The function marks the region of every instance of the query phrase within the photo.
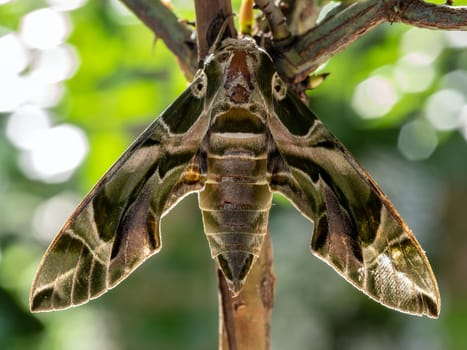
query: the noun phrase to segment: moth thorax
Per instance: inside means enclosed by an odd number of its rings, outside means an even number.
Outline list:
[[[251,98],[251,93],[254,88],[253,79],[249,62],[251,58],[244,50],[233,50],[230,63],[226,70],[224,88],[226,92],[226,96],[229,100],[231,102],[235,104],[244,104],[249,102]]]

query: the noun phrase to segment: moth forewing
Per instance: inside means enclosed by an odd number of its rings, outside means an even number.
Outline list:
[[[161,244],[159,229],[160,219],[176,202],[176,198],[199,189],[203,185],[198,181],[185,181],[185,168],[195,156],[209,125],[209,115],[205,109],[206,102],[204,97],[207,83],[205,78],[202,74],[194,80],[191,86],[148,127],[102,178],[85,198],[59,232],[47,250],[40,264],[31,289],[30,306],[32,311],[49,311],[66,308],[84,303],[104,293],[122,280],[146,259],[159,251]],[[193,94],[193,89],[197,89],[198,94]]]
[[[272,184],[272,188],[288,197],[300,211],[314,223],[314,229],[311,247],[314,254],[329,264],[348,281],[371,297],[385,306],[407,313],[437,317],[439,313],[440,299],[438,287],[430,265],[423,251],[410,230],[393,206],[374,181],[345,148],[324,126],[309,109],[303,107],[297,97],[289,91],[286,96],[275,99],[274,112],[270,119],[270,130],[283,161],[279,171],[282,180]],[[306,122],[297,124],[297,118]]]

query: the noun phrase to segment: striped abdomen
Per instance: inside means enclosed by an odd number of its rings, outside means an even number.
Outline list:
[[[206,144],[207,164],[206,180],[204,189],[199,195],[199,203],[203,216],[204,228],[210,245],[212,257],[217,259],[219,265],[227,279],[230,289],[236,292],[240,290],[255,258],[259,255],[264,236],[267,232],[268,217],[272,199],[272,194],[266,177],[268,136],[257,117],[243,110],[236,110],[217,117]]]

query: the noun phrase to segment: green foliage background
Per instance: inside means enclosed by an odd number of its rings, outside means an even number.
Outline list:
[[[217,305],[216,280],[195,196],[188,197],[163,220],[164,249],[115,289],[87,305],[62,312],[31,315],[28,309],[29,286],[47,243],[34,235],[33,217],[36,210],[44,201],[64,193],[82,197],[131,142],[187,85],[172,54],[137,19],[119,14],[108,1],[93,1],[70,13],[73,29],[68,41],[78,52],[80,64],[76,74],[66,82],[66,92],[59,105],[52,109],[56,124],[71,123],[83,129],[88,137],[90,150],[86,160],[70,180],[64,183],[50,184],[30,180],[18,167],[19,153],[5,136],[8,114],[0,115],[0,349],[101,349],[117,350],[170,349],[215,349],[217,345]],[[324,69],[332,74],[320,87],[310,93],[310,103],[313,109],[377,180],[412,228],[428,255],[439,282],[443,303],[439,321],[405,315],[381,307],[351,287],[332,270],[309,253],[309,244],[312,225],[306,221],[284,200],[277,198],[271,214],[270,224],[274,247],[277,287],[272,332],[272,349],[465,349],[467,345],[467,232],[464,219],[467,208],[467,144],[459,130],[437,132],[439,144],[430,158],[420,161],[407,161],[397,148],[399,129],[412,120],[422,117],[425,101],[443,85],[443,78],[448,72],[467,69],[466,49],[446,48],[433,64],[436,74],[434,81],[426,91],[404,95],[388,114],[378,119],[363,119],[352,110],[351,102],[356,86],[379,67],[393,65],[400,57],[399,44],[408,26],[387,24],[379,27],[332,60]],[[22,16],[33,9],[47,6],[40,1],[20,0],[0,7],[0,34],[18,29]],[[194,19],[191,1],[174,1],[177,12],[183,18]],[[467,84],[462,91],[467,96]]]

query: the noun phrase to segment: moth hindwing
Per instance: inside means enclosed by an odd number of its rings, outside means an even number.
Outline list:
[[[31,310],[38,311],[61,309],[80,304],[100,295],[117,284],[147,258],[159,251],[161,244],[159,225],[161,217],[187,193],[198,191],[204,226],[212,256],[222,271],[233,294],[240,291],[259,253],[266,233],[273,191],[286,196],[302,214],[314,224],[311,246],[312,252],[330,265],[349,282],[375,300],[388,307],[409,313],[437,317],[440,306],[438,287],[427,258],[410,230],[378,186],[344,147],[286,85],[275,71],[270,57],[250,39],[225,39],[209,58],[188,89],[153,122],[105,175],[83,201],[52,242],[41,263],[31,290]]]

